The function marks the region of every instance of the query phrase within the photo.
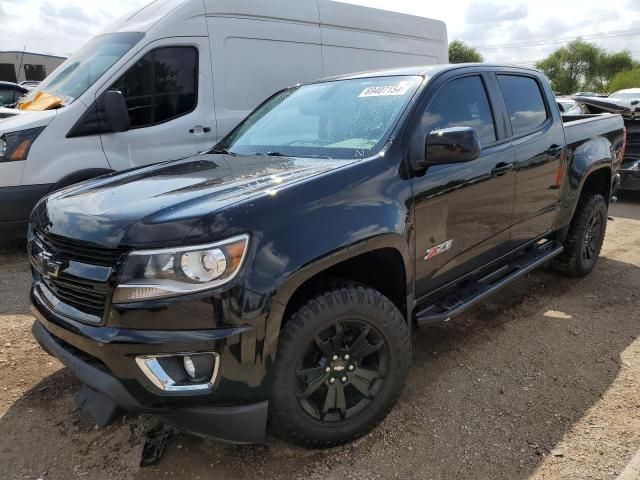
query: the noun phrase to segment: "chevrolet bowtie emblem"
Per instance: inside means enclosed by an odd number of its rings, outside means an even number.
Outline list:
[[[63,266],[63,262],[58,261],[53,259],[53,255],[45,251],[41,251],[36,254],[38,264],[39,264],[41,273],[48,278],[58,278],[60,271]]]

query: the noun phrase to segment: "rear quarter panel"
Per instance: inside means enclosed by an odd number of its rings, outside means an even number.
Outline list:
[[[563,180],[562,185],[561,199],[555,225],[555,230],[566,229],[569,225],[574,213],[585,182],[591,174],[601,169],[608,169],[612,179],[618,170],[622,161],[623,127],[623,121],[619,115],[606,114],[597,116],[590,116],[564,124],[566,144],[567,145]]]

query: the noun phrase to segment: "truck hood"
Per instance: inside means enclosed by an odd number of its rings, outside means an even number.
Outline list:
[[[56,117],[56,110],[40,111],[30,111],[7,108],[0,108],[0,134],[34,128],[46,126]]]
[[[626,100],[610,98],[575,96],[571,98],[577,102],[585,104],[599,112],[603,112],[621,114],[625,119],[632,120],[640,120],[640,105],[633,100]]]
[[[31,219],[33,227],[39,231],[107,248],[128,247],[142,248],[179,245],[197,222],[207,215],[261,195],[273,195],[278,191],[298,182],[345,165],[344,161],[282,157],[212,155],[204,154],[198,156],[111,175],[79,184],[57,192],[42,200],[33,211]]]

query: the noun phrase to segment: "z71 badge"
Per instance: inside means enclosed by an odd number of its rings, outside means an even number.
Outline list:
[[[434,257],[451,249],[453,244],[453,240],[449,240],[441,244],[433,247],[427,250],[425,257],[424,255],[424,260],[428,260]]]

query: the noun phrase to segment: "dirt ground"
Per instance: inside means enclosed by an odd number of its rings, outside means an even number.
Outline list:
[[[138,467],[146,433],[157,421],[150,417],[127,416],[109,428],[99,429],[76,417],[71,396],[79,386],[71,374],[39,348],[29,333],[32,321],[26,297],[30,276],[25,255],[15,248],[0,254],[0,326],[0,478],[5,479],[244,479],[366,480],[379,478],[424,479],[616,479],[640,448],[640,199],[614,204],[602,258],[593,274],[579,281],[543,271],[535,272],[460,318],[443,325],[417,330],[414,335],[414,363],[409,385],[396,409],[372,434],[350,445],[325,451],[308,451],[271,439],[266,446],[229,446],[180,434],[172,436],[164,458],[157,467]]]

